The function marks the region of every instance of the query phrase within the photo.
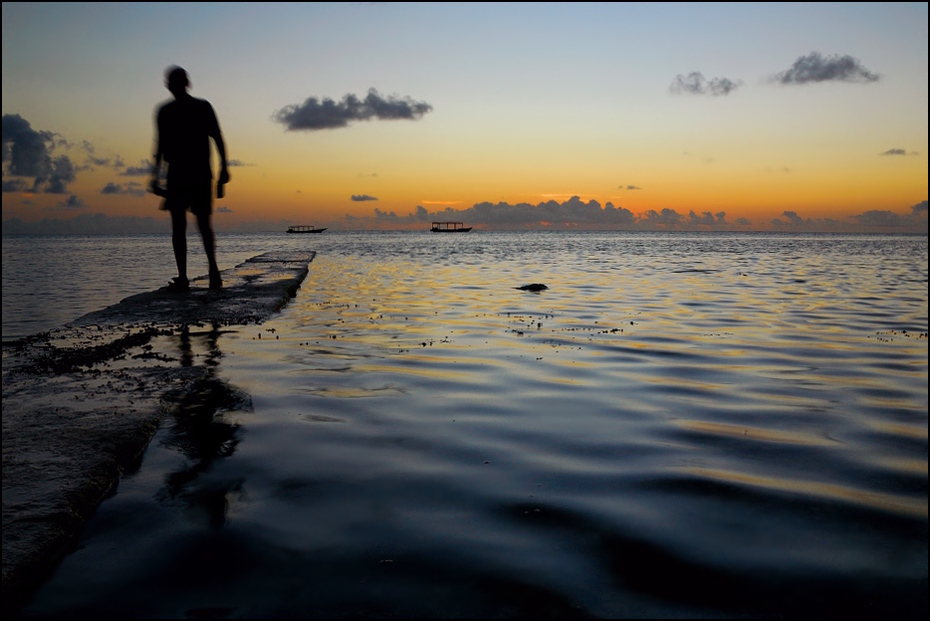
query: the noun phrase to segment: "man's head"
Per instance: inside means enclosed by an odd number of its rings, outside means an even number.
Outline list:
[[[166,87],[176,98],[185,95],[190,83],[187,72],[183,68],[176,66],[171,66],[166,71]]]

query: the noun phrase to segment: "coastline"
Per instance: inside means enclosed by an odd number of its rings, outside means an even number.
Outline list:
[[[212,376],[210,364],[197,364],[190,334],[204,329],[216,334],[225,326],[261,323],[289,302],[307,276],[314,252],[276,252],[259,255],[222,273],[224,289],[207,290],[205,276],[194,280],[190,294],[171,294],[162,289],[132,296],[113,306],[86,315],[61,328],[4,345],[2,425],[3,545],[2,588],[4,616],[15,612],[70,549],[84,525],[104,499],[114,491],[123,473],[134,469],[167,412],[196,404],[200,416],[226,398],[242,398]]]

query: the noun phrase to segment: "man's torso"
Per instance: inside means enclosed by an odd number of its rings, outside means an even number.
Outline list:
[[[166,103],[159,110],[157,118],[160,145],[164,159],[168,164],[168,185],[184,185],[201,183],[212,178],[209,137],[219,135],[218,124],[212,107],[207,101],[190,97],[186,97]]]

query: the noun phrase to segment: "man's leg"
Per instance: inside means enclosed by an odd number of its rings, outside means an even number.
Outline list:
[[[210,220],[211,216],[209,212],[200,212],[196,216],[205,251],[207,256],[209,266],[210,288],[217,289],[222,287],[222,283],[215,255],[215,237]]]
[[[182,208],[174,208],[170,210],[172,221],[172,242],[178,273],[178,283],[187,283],[186,268],[186,211]]]

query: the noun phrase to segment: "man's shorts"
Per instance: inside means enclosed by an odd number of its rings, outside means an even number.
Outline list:
[[[184,211],[189,210],[195,215],[210,215],[212,208],[212,180],[208,179],[205,183],[199,183],[195,185],[169,185],[162,209],[173,212],[177,210]]]

